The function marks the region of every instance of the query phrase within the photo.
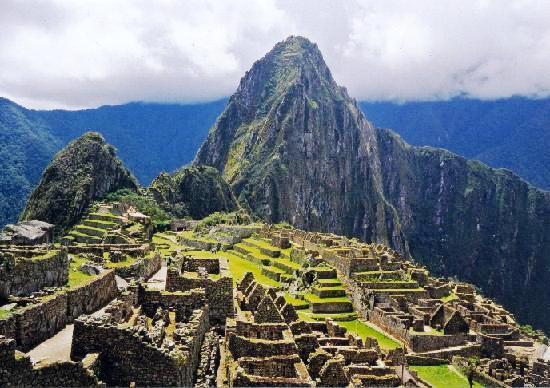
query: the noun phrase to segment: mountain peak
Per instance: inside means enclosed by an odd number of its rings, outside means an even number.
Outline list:
[[[297,36],[292,36],[275,45],[264,57],[254,63],[252,67],[241,80],[239,87],[231,99],[241,107],[241,116],[246,116],[250,118],[267,113],[270,107],[276,105],[286,94],[294,92],[298,89],[309,95],[328,95],[340,94],[341,90],[334,81],[330,71],[324,60],[322,55],[316,44],[303,37]]]
[[[102,197],[108,193],[123,188],[137,190],[138,186],[136,180],[116,156],[115,150],[98,132],[87,132],[77,139],[68,144],[64,149],[57,153],[52,161],[44,171],[41,181],[31,195],[20,219],[25,220],[37,219],[55,224],[58,230],[63,230],[77,222],[91,202]]]

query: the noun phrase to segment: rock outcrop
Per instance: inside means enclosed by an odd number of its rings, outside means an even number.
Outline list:
[[[409,146],[391,131],[373,128],[344,89],[336,84],[316,45],[301,37],[291,37],[277,45],[248,71],[198,153],[194,163],[213,166],[221,172],[241,202],[268,222],[288,221],[300,228],[328,231],[386,244],[427,264],[434,273],[457,276],[482,288],[484,292],[505,304],[522,319],[549,330],[550,309],[540,309],[550,299],[550,288],[545,286],[550,280],[550,193],[538,190],[507,170],[497,170],[439,149]]]
[[[230,187],[217,170],[208,166],[191,166],[179,170],[173,174],[161,173],[152,183],[149,191],[164,210],[177,217],[184,217],[189,216],[195,219],[201,219],[214,212],[221,211],[232,211],[238,208],[236,200]]]
[[[107,193],[124,188],[136,190],[138,186],[136,180],[116,156],[114,148],[106,142],[99,133],[89,132],[72,142],[55,156],[44,172],[40,182],[31,195],[21,216],[21,220],[35,219],[47,222],[55,225],[57,230],[64,230],[78,221],[91,202],[102,197]]]

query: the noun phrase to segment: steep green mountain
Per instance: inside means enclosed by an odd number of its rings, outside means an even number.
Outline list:
[[[225,106],[226,99],[199,104],[159,104],[138,102],[115,106],[103,106],[98,108],[75,111],[56,110],[52,111],[39,111],[35,113],[37,117],[48,123],[51,133],[65,144],[87,131],[99,131],[109,143],[116,147],[120,157],[143,185],[147,185],[162,171],[173,171],[190,162],[207,135],[208,129],[214,122]]]
[[[428,264],[434,272],[446,275],[456,275],[481,287],[484,292],[505,304],[522,319],[540,327],[550,329],[550,309],[545,308],[550,297],[550,235],[550,193],[538,190],[507,170],[495,170],[479,162],[473,162],[444,150],[409,146],[391,131],[374,129],[343,88],[337,86],[316,45],[303,38],[292,37],[279,43],[247,72],[199,151],[194,163],[213,166],[221,172],[242,202],[256,214],[271,222],[288,221],[301,228],[328,231],[385,243]]]
[[[120,156],[143,184],[148,184],[162,171],[172,171],[191,161],[200,145],[204,140],[210,127],[225,105],[225,100],[189,105],[133,103],[117,106],[106,106],[95,109],[75,111],[38,111],[26,109],[8,100],[0,98],[0,196],[0,228],[10,222],[15,222],[24,205],[32,189],[39,181],[40,175],[56,152],[70,141],[90,130],[98,130],[104,135],[109,143],[117,147]]]
[[[178,170],[174,174],[162,173],[152,182],[149,191],[164,210],[177,217],[191,217],[195,219],[201,219],[212,213],[220,211],[224,212],[236,210],[238,206],[230,187],[224,180],[216,169],[206,166],[191,166]]]
[[[397,132],[408,142],[415,145],[428,145],[448,149],[468,158],[479,160],[493,167],[500,167],[510,169],[531,183],[546,190],[550,188],[550,99],[531,99],[516,97],[492,101],[485,101],[466,99],[456,99],[448,101],[409,102],[401,104],[389,102],[361,102],[360,107],[369,119],[378,127],[391,128]]]
[[[14,222],[24,205],[28,195],[40,178],[41,173],[50,158],[61,146],[61,142],[47,130],[47,125],[41,121],[29,116],[27,111],[8,100],[0,98],[0,227],[9,222]]]
[[[36,219],[54,224],[58,230],[63,230],[77,222],[92,201],[103,197],[110,192],[125,188],[136,190],[138,186],[136,180],[116,156],[114,148],[106,142],[99,133],[89,132],[72,142],[56,155],[43,173],[40,183],[32,193],[21,216],[22,220]]]

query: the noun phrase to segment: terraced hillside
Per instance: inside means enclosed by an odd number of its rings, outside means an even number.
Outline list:
[[[272,245],[270,241],[254,233],[258,228],[252,227],[249,236],[232,245],[228,245],[230,249],[211,252],[212,247],[221,244],[211,237],[196,234],[191,231],[158,233],[153,237],[153,241],[163,254],[170,255],[177,252],[195,257],[218,257],[227,259],[235,284],[248,272],[252,272],[256,280],[262,285],[273,288],[284,296],[288,303],[293,305],[301,319],[312,322],[321,322],[328,318],[338,322],[342,326],[364,338],[373,337],[377,339],[380,346],[385,349],[393,349],[401,346],[399,342],[393,339],[374,326],[358,319],[357,315],[335,268],[321,260],[311,263],[304,257],[295,253],[292,246],[282,249]],[[302,287],[296,287],[296,278],[300,280]],[[307,279],[314,279],[309,284]]]

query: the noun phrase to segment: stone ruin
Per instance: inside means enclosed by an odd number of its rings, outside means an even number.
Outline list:
[[[5,245],[29,245],[48,244],[53,242],[53,237],[54,225],[38,220],[31,220],[27,221],[23,221],[16,224],[7,224],[0,233],[0,244]]]
[[[374,339],[366,345],[361,338],[346,333],[345,329],[329,320],[325,322],[307,323],[300,320],[292,305],[286,303],[284,297],[256,282],[252,274],[248,272],[238,285],[237,298],[237,316],[233,319],[227,319],[219,384],[232,386],[346,386],[350,384],[368,386],[398,386],[401,382],[392,367],[391,361],[386,363]]]

